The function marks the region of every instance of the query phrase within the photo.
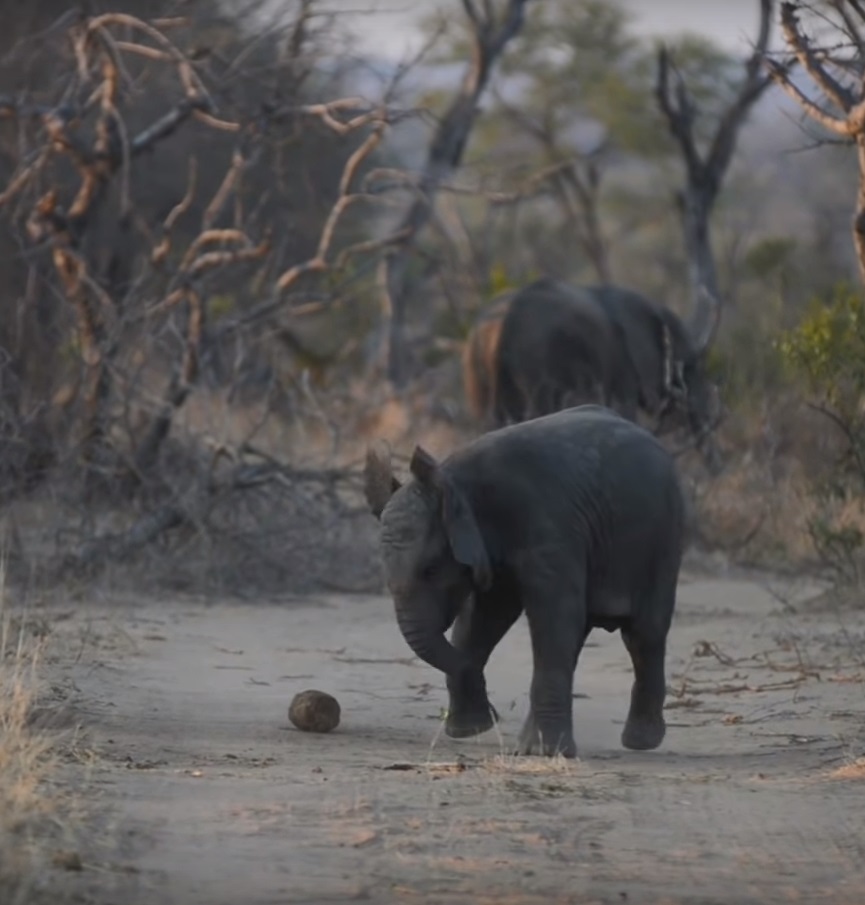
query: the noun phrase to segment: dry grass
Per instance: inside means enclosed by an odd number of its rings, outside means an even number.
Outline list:
[[[569,759],[559,755],[546,758],[527,758],[514,755],[500,754],[484,760],[481,768],[486,772],[494,774],[550,776],[548,775],[576,775],[579,771],[580,764],[579,760]]]
[[[45,645],[44,632],[34,633],[25,614],[13,614],[6,587],[4,567],[0,563],[0,900],[6,905],[17,905],[34,901],[36,882],[46,862],[46,843],[56,837],[59,813],[58,793],[49,790],[46,783],[55,766],[50,736],[32,729],[31,718],[39,687],[39,668]]]
[[[541,758],[530,758],[502,753],[474,761],[469,758],[461,758],[451,761],[395,762],[383,769],[395,771],[418,772],[434,775],[459,774],[471,770],[493,775],[524,775],[537,776],[564,775],[573,776],[579,772],[580,761],[559,755]]]
[[[832,771],[830,775],[830,779],[853,780],[865,780],[865,757],[861,757],[851,761]]]
[[[810,527],[815,519],[826,519],[837,528],[843,526],[865,528],[865,510],[856,500],[828,502],[816,493],[817,481],[836,475],[836,463],[844,445],[843,438],[825,419],[809,411],[799,398],[781,392],[775,400],[733,407],[717,435],[726,462],[723,472],[710,479],[694,453],[679,460],[687,483],[693,488],[700,543],[707,550],[718,550],[737,563],[773,569],[809,569],[827,565],[815,547]]]
[[[716,547],[734,555],[769,564],[774,560],[802,563],[813,558],[814,552],[807,528],[808,517],[812,514],[813,504],[809,497],[806,479],[798,466],[791,467],[788,473],[772,482],[767,476],[765,466],[744,455],[740,461],[731,463],[723,473],[711,481],[705,481],[698,491],[696,504],[702,538],[709,547]]]

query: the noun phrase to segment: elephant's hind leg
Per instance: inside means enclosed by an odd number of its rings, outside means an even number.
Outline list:
[[[622,637],[632,660],[635,675],[631,696],[630,708],[621,737],[622,746],[634,750],[650,750],[658,747],[664,739],[666,728],[663,713],[663,706],[666,692],[665,675],[665,656],[666,640],[664,636],[656,638],[642,634],[638,629],[622,629]]]
[[[621,630],[622,638],[632,660],[634,674],[629,713],[621,736],[622,746],[635,750],[647,750],[657,748],[664,739],[666,729],[663,711],[666,689],[665,669],[666,641],[674,610],[678,568],[662,569],[666,574],[643,599],[637,601],[634,608],[636,615],[632,623]]]

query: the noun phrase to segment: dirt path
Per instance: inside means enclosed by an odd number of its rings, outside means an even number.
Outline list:
[[[849,766],[865,749],[865,613],[794,615],[756,582],[685,580],[670,644],[668,738],[655,753],[627,752],[618,743],[632,675],[619,636],[593,634],[577,672],[575,721],[579,762],[502,758],[526,711],[531,658],[523,619],[494,654],[487,677],[492,699],[502,716],[501,733],[457,743],[436,732],[445,698],[441,677],[409,655],[385,598],[329,598],[251,605],[115,600],[79,611],[67,626],[96,644],[96,666],[87,657],[54,668],[75,683],[85,735],[79,742],[97,808],[111,819],[110,844],[94,841],[83,872],[67,875],[85,902],[176,905],[369,902],[494,903],[672,903],[865,902],[865,771]],[[285,712],[294,692],[311,687],[331,691],[342,702],[343,722],[331,736],[305,735],[289,726]]]

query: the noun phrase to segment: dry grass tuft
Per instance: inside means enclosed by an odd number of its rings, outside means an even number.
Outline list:
[[[865,757],[861,757],[840,767],[832,771],[830,775],[830,779],[854,780],[865,780]]]
[[[579,769],[580,761],[573,759],[568,759],[560,755],[549,757],[537,757],[527,758],[514,755],[498,754],[483,761],[482,768],[487,772],[496,774],[500,773],[526,775],[576,775]]]
[[[7,596],[4,565],[0,562],[0,901],[7,905],[21,905],[32,902],[37,878],[43,869],[46,857],[44,845],[56,835],[59,800],[57,794],[48,790],[45,784],[55,765],[50,737],[32,728],[31,719],[39,688],[38,672],[45,645],[45,631],[34,631],[25,615],[13,615]]]

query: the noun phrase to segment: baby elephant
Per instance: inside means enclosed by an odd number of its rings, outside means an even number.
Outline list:
[[[587,404],[487,433],[439,463],[418,446],[409,465],[414,479],[403,485],[393,476],[388,453],[379,447],[368,451],[365,477],[367,504],[381,522],[381,547],[388,587],[394,599],[399,628],[414,653],[446,674],[450,700],[445,732],[451,737],[469,737],[490,729],[496,715],[487,698],[484,668],[495,646],[525,610],[534,654],[529,711],[515,753],[577,756],[572,725],[572,685],[579,654],[591,629],[620,630],[635,669],[630,708],[620,741],[629,749],[654,749],[664,739],[665,644],[673,613],[684,538],[685,504],[671,456],[649,432],[605,408]],[[452,644],[444,636],[453,624]]]

